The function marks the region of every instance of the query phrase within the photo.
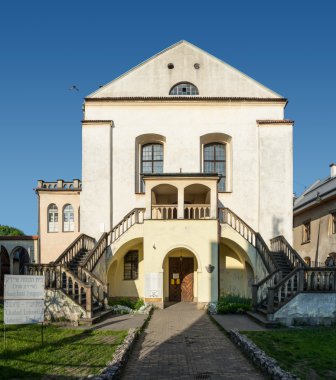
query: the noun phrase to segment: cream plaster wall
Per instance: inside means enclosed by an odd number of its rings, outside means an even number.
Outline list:
[[[285,125],[259,125],[259,171],[258,175],[259,181],[259,224],[257,229],[261,234],[266,243],[269,244],[269,239],[276,236],[284,235],[288,242],[292,244],[293,196],[293,159],[292,126],[287,124]]]
[[[244,252],[239,253],[225,244],[221,244],[220,247],[220,296],[231,295],[239,295],[239,296],[251,298],[252,295],[251,290],[251,286],[254,281],[254,275],[250,265],[246,262],[247,258]]]
[[[227,224],[221,224],[221,232],[220,230],[221,243],[228,247],[250,264],[254,273],[254,279],[255,283],[259,282],[269,274],[260,255],[258,253],[256,249],[236,231]]]
[[[112,186],[111,170],[112,160],[112,129],[111,122],[106,123],[92,124],[84,124],[82,130],[82,179],[81,212],[82,216],[81,225],[81,230],[85,233],[98,239],[102,233],[111,230]],[[118,161],[118,152],[113,158]],[[119,198],[118,203],[122,200]]]
[[[265,97],[274,98],[281,96],[277,94],[231,66],[186,41],[181,41],[158,54],[98,90],[90,96],[94,97],[129,96],[167,96],[172,86],[179,82],[184,81],[194,83],[198,87],[200,95],[205,96]],[[174,63],[174,69],[167,69],[168,63]],[[196,63],[200,64],[200,69],[195,69],[194,65]]]
[[[85,118],[89,120],[114,120],[114,126],[109,137],[108,124],[83,125],[83,191],[81,199],[83,214],[83,231],[96,237],[100,237],[102,224],[108,226],[109,207],[113,205],[112,225],[116,225],[133,207],[145,207],[145,195],[136,194],[135,175],[135,140],[137,136],[148,133],[157,133],[166,137],[165,150],[164,172],[201,172],[200,136],[209,133],[222,132],[232,137],[232,192],[219,194],[220,203],[232,209],[244,220],[256,230],[260,230],[266,241],[273,236],[273,224],[275,219],[280,217],[283,221],[279,229],[291,242],[291,212],[287,201],[292,195],[292,180],[290,176],[292,166],[291,147],[291,127],[278,126],[267,132],[259,134],[260,128],[269,128],[257,126],[256,119],[283,119],[283,105],[269,104],[227,104],[209,103],[199,104],[181,103],[177,104],[165,103],[107,103],[87,103],[86,107]],[[108,147],[111,140],[113,153],[112,172],[112,184],[109,184],[109,156]],[[259,223],[259,202],[263,203],[260,207],[264,216],[263,221]],[[275,175],[273,169],[280,165],[282,170]],[[261,156],[263,160],[260,164],[259,144],[263,149]],[[260,170],[266,178],[259,183]],[[109,199],[109,188],[113,189],[113,199]],[[281,188],[281,197],[276,195]],[[273,195],[267,199],[266,193]]]
[[[142,238],[136,237],[140,231],[132,233],[134,226],[124,235],[112,245],[113,256],[107,264],[110,296],[134,296],[144,297],[145,283],[145,276],[149,273],[163,273],[163,292],[160,296],[160,304],[168,295],[168,275],[167,260],[168,256],[175,255],[194,256],[195,260],[194,287],[194,298],[201,303],[206,303],[217,300],[218,290],[218,224],[216,220],[191,221],[187,220],[146,220],[142,226],[143,244],[139,242]],[[139,249],[143,254],[143,258],[140,262],[139,271],[139,280],[130,282],[122,280],[123,272],[123,256],[131,249]],[[210,264],[214,265],[215,269],[212,273],[208,273],[205,267]]]
[[[70,245],[79,234],[79,230],[80,226],[79,221],[80,193],[79,191],[58,191],[52,190],[50,191],[39,191],[39,197],[40,207],[39,211],[40,231],[40,239],[41,263],[48,263],[56,260],[59,255]],[[74,232],[63,232],[63,207],[67,204],[72,204],[74,211]],[[58,208],[58,232],[48,232],[48,207],[51,203],[55,203]]]
[[[109,297],[128,297],[135,298],[144,297],[143,291],[144,265],[144,260],[143,243],[136,243],[134,244],[128,244],[123,246],[112,259],[109,264],[108,272],[107,277],[109,292]],[[124,257],[126,253],[131,250],[138,250],[139,254],[139,265],[138,280],[124,280]]]

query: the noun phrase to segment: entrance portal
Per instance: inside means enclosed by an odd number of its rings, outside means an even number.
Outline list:
[[[193,291],[193,287],[194,260],[192,257],[169,257],[169,301],[176,302],[184,301],[188,302],[192,302],[194,298]]]

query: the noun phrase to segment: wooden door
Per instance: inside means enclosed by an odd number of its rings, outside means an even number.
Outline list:
[[[191,302],[193,301],[193,279],[194,263],[193,258],[188,258],[170,257],[169,260],[169,300],[173,302],[178,302],[182,301]]]
[[[169,301],[176,302],[180,302],[181,300],[181,283],[176,277],[177,273],[180,278],[180,271],[181,267],[180,258],[172,257],[170,258],[169,259]]]
[[[194,266],[194,262],[193,258],[183,258],[182,261],[182,266],[181,270],[182,274],[181,289],[181,300],[187,302],[192,302],[194,297],[193,296],[193,278]]]

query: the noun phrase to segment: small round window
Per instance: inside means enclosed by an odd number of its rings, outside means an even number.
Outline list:
[[[199,95],[197,87],[190,83],[180,83],[176,85],[171,89],[169,94],[172,95],[176,95],[180,96],[187,95]]]

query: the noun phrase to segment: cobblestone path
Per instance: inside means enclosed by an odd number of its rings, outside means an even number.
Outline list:
[[[122,379],[156,379],[239,379],[244,380],[265,379],[249,362],[217,326],[213,323],[205,312],[197,310],[196,305],[191,303],[179,303],[162,310],[155,310],[147,328],[137,342],[123,373]]]

